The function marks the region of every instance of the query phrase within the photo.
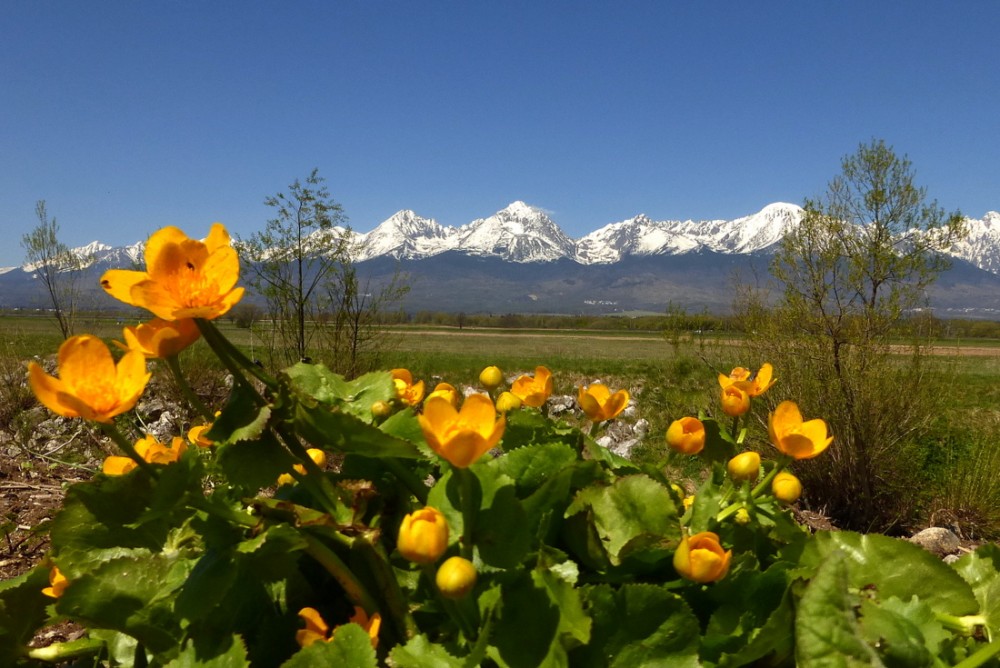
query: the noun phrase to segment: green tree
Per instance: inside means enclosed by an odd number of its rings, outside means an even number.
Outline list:
[[[348,256],[351,231],[345,226],[347,220],[340,204],[332,199],[317,169],[313,170],[303,183],[295,179],[287,190],[265,199],[265,204],[274,210],[274,217],[267,222],[265,229],[238,244],[244,264],[249,268],[247,280],[252,289],[265,299],[273,324],[272,359],[276,353],[286,364],[308,357],[309,347],[324,309],[325,286],[339,266]]]
[[[369,277],[363,279],[358,276],[357,268],[349,255],[333,274],[332,280],[327,284],[327,292],[331,313],[330,321],[323,329],[327,343],[327,348],[332,354],[331,367],[349,379],[378,368],[390,344],[388,325],[392,311],[410,290],[406,277],[396,270],[385,284],[378,284]]]
[[[49,218],[45,200],[38,200],[36,204],[36,216],[39,222],[30,232],[22,236],[21,244],[26,254],[26,262],[41,281],[46,291],[63,338],[68,338],[74,334],[74,324],[81,293],[78,281],[81,270],[89,263],[90,258],[77,256],[59,239],[59,226],[55,217]]]
[[[880,140],[875,140],[842,159],[841,173],[832,180],[822,198],[806,201],[802,223],[783,237],[770,269],[782,288],[777,307],[769,309],[759,295],[750,294],[742,306],[752,346],[780,369],[785,396],[807,404],[806,413],[827,416],[836,438],[830,457],[800,466],[803,477],[819,502],[845,526],[865,530],[891,530],[916,509],[921,439],[935,413],[937,393],[923,367],[920,337],[913,336],[911,344],[892,349],[900,321],[925,303],[925,290],[949,264],[943,252],[963,234],[961,214],[947,213],[927,197],[926,190],[915,185],[912,164]]]

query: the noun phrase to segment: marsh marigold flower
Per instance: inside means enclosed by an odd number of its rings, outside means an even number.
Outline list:
[[[815,457],[824,451],[833,442],[833,437],[828,435],[827,425],[821,418],[804,422],[796,404],[791,401],[784,401],[770,414],[768,424],[771,443],[781,452],[797,460]]]
[[[724,413],[731,417],[737,417],[743,415],[749,410],[750,404],[750,395],[735,384],[732,384],[723,388],[721,392],[721,406]]]
[[[191,427],[187,433],[187,437],[190,443],[199,447],[209,447],[215,443],[204,435],[212,428],[212,424],[203,424]]]
[[[50,586],[46,587],[41,590],[43,594],[52,598],[57,598],[61,597],[64,591],[69,584],[68,580],[55,565],[50,568],[49,578]]]
[[[418,419],[425,438],[430,448],[458,468],[468,467],[499,442],[503,434],[506,424],[503,415],[498,418],[494,403],[485,395],[475,394],[466,398],[459,411],[446,399],[439,397],[429,399]]]
[[[449,529],[446,518],[440,511],[433,507],[428,506],[405,516],[400,526],[397,542],[397,549],[404,558],[410,561],[423,564],[433,563],[441,557],[448,548]]]
[[[309,448],[306,452],[310,458],[318,467],[322,468],[326,466],[327,460],[327,456],[324,450],[316,448]],[[277,481],[278,486],[294,484],[295,480],[291,474],[286,473],[279,475]],[[306,475],[306,470],[303,464],[295,464],[293,467],[295,471],[302,475]]]
[[[606,386],[600,383],[595,383],[585,388],[581,386],[578,390],[578,401],[584,413],[595,423],[612,419],[622,412],[630,400],[629,393],[623,389],[612,394]]]
[[[706,435],[703,423],[695,417],[685,417],[672,422],[666,433],[666,442],[674,450],[683,454],[695,455],[701,452],[705,444]]]
[[[729,460],[727,464],[727,471],[732,479],[738,481],[753,481],[758,477],[761,464],[761,459],[759,453],[752,451],[748,451],[739,454]]]
[[[296,640],[301,647],[306,647],[316,642],[327,642],[331,640],[338,627],[331,629],[316,609],[309,607],[299,610],[298,615],[305,623],[305,628],[296,631]],[[377,648],[381,621],[380,613],[375,613],[369,617],[362,608],[355,606],[353,615],[348,622],[359,624],[369,635],[373,648]]]
[[[731,385],[735,385],[752,397],[760,396],[775,383],[773,376],[773,366],[769,363],[764,363],[756,373],[751,373],[748,369],[741,367],[733,368],[729,375],[719,374],[718,378],[720,385],[723,389]]]
[[[496,406],[497,410],[502,413],[506,413],[520,408],[522,404],[521,399],[516,395],[508,391],[504,391],[497,397]]]
[[[136,451],[147,463],[165,465],[177,462],[188,447],[182,437],[173,437],[170,446],[165,445],[157,440],[153,435],[148,434],[133,445]],[[102,468],[102,472],[108,475],[123,475],[137,467],[136,462],[129,457],[121,456],[110,456],[105,459]]]
[[[460,394],[455,387],[448,383],[443,382],[437,384],[432,392],[428,395],[428,399],[432,397],[439,396],[448,400],[457,408],[460,402]]]
[[[458,556],[453,556],[442,563],[436,574],[435,581],[439,590],[445,598],[458,599],[465,597],[473,588],[477,579],[477,574],[474,564],[465,558]]]
[[[155,318],[151,321],[135,326],[131,326],[123,328],[123,336],[125,340],[124,348],[128,350],[136,350],[142,353],[146,358],[164,358],[174,356],[196,341],[200,336],[200,332],[193,319],[187,318],[174,321],[167,321],[160,318]]]
[[[423,380],[416,383],[413,382],[413,378],[411,372],[406,369],[399,368],[391,370],[391,373],[396,391],[397,397],[400,401],[410,406],[416,406],[420,404],[424,397],[425,388]]]
[[[724,551],[720,544],[718,535],[712,532],[701,532],[691,536],[683,535],[680,543],[674,555],[673,563],[676,570],[682,577],[703,584],[717,581],[725,577],[729,569],[732,551]]]
[[[512,385],[510,391],[520,399],[523,404],[535,408],[541,407],[553,392],[553,381],[550,370],[543,366],[537,366],[534,376],[524,375],[517,378]]]
[[[236,250],[231,247],[229,234],[222,224],[214,223],[205,241],[192,240],[181,230],[172,226],[165,227],[152,234],[145,246],[146,271],[110,269],[101,277],[101,285],[110,295],[125,303],[147,309],[160,318],[170,321],[186,318],[214,319],[224,314],[241,299],[245,288],[235,287],[239,277],[239,262]]]
[[[144,390],[151,375],[146,368],[146,360],[142,353],[134,351],[126,352],[117,364],[103,341],[91,335],[78,335],[65,340],[58,351],[58,378],[48,374],[35,362],[29,362],[29,385],[40,402],[58,415],[71,418],[80,417],[97,422],[110,423],[115,416],[132,409]]]
[[[489,366],[483,369],[479,376],[480,383],[488,390],[492,391],[501,385],[504,379],[503,374],[500,368],[494,365],[495,366]]]
[[[793,503],[799,498],[802,492],[802,485],[798,478],[789,472],[782,471],[775,476],[772,482],[772,492],[775,498],[786,503]]]

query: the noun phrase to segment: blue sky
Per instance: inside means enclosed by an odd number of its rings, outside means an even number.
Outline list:
[[[35,224],[34,202],[45,198],[69,245],[131,243],[170,223],[200,238],[216,220],[244,237],[261,228],[270,214],[262,200],[317,166],[356,229],[365,232],[403,207],[452,226],[486,216],[518,199],[543,208],[573,238],[642,212],[656,219],[735,218],[777,201],[798,202],[821,193],[844,155],[873,138],[882,138],[912,160],[919,182],[943,206],[976,217],[1000,208],[1000,75],[996,47],[1000,3],[984,2],[348,2],[165,2],[41,0],[0,5],[0,197],[0,267],[23,261],[19,238]]]

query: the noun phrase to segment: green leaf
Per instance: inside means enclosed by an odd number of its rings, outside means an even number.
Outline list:
[[[516,582],[503,585],[501,610],[495,624],[488,655],[503,668],[531,668],[545,666],[568,666],[568,657],[558,634],[561,618],[560,611],[546,588],[523,572]]]
[[[551,478],[553,474],[575,465],[579,460],[577,453],[573,448],[563,443],[546,443],[538,445],[529,445],[517,448],[491,461],[489,465],[515,482],[519,497],[523,497],[535,490]]]
[[[252,390],[237,383],[233,389],[226,404],[218,416],[213,422],[205,437],[218,444],[236,443],[243,441],[251,441],[259,438],[265,429],[271,414],[269,407],[258,408],[257,399]]]
[[[669,489],[644,474],[621,477],[610,485],[593,485],[580,491],[566,512],[568,518],[578,515],[585,517],[588,524],[597,535],[610,563],[617,567],[629,559],[632,566],[647,570],[662,564],[671,557],[680,537],[679,516]]]
[[[593,619],[592,636],[588,645],[573,649],[569,656],[572,666],[582,668],[694,668],[699,666],[698,647],[701,633],[699,622],[683,599],[663,587],[643,584],[626,584],[617,589],[606,584],[581,588],[584,605]]]
[[[241,638],[236,635],[232,635],[217,643],[205,642],[201,636],[187,642],[178,657],[166,664],[165,668],[248,668],[250,664],[246,655],[246,649]]]
[[[256,440],[229,443],[217,447],[218,462],[230,483],[243,489],[255,491],[275,484],[278,477],[283,473],[289,472],[297,461],[278,441],[272,433],[266,431]]]
[[[101,563],[92,570],[72,580],[57,604],[58,612],[71,617],[88,620],[92,625],[121,631],[136,638],[153,652],[163,652],[178,646],[182,635],[179,617],[173,612],[176,595],[192,569],[194,562],[175,556],[169,557],[162,554],[149,554],[141,558],[131,557],[121,558]]]
[[[474,525],[474,541],[479,550],[480,556],[486,564],[500,568],[513,568],[523,560],[531,545],[532,528],[527,521],[527,516],[517,496],[514,482],[505,475],[500,474],[487,465],[475,465],[466,471],[476,476],[481,494],[480,509]]]
[[[980,607],[980,614],[986,618],[988,628],[994,637],[1000,635],[1000,548],[995,544],[985,544],[972,553],[964,555],[952,566],[971,587]]]
[[[309,404],[319,403],[327,407],[356,417],[368,423],[372,422],[372,405],[378,401],[389,401],[395,398],[396,394],[391,374],[383,371],[369,373],[347,382],[341,375],[334,373],[322,364],[297,363],[283,372],[294,392]]]
[[[393,648],[389,655],[392,665],[396,668],[466,668],[464,661],[451,655],[440,645],[431,643],[426,636],[421,634],[413,637],[404,645],[398,645]]]
[[[331,410],[321,405],[311,407],[302,403],[296,403],[294,410],[294,419],[296,430],[302,437],[317,447],[326,450],[345,453],[352,453],[369,457],[422,458],[423,454],[414,443],[391,435],[351,414]]]
[[[43,594],[41,590],[49,585],[49,568],[39,565],[30,571],[12,579],[0,582],[0,665],[14,665],[34,633],[46,619],[46,606],[55,600]]]
[[[875,647],[884,663],[891,668],[919,668],[933,665],[933,656],[925,645],[925,641],[919,627],[896,610],[881,606],[872,601],[865,599],[861,603],[861,616],[860,620],[862,635],[870,646]]]
[[[839,531],[835,532],[817,532],[800,547],[794,545],[784,552],[785,558],[798,564],[795,575],[809,577],[833,552],[842,551],[849,563],[847,574],[849,585],[856,589],[873,589],[879,599],[885,600],[891,597],[908,600],[915,595],[937,611],[956,616],[961,616],[978,613],[979,605],[972,589],[956,571],[925,550],[907,541],[876,534],[863,535],[852,532]],[[801,549],[801,555],[794,554]]]
[[[884,665],[875,652],[865,641],[853,610],[859,603],[858,597],[848,592],[848,559],[843,551],[837,550],[827,556],[806,588],[799,602],[795,629],[796,651],[796,665],[802,668],[846,668]]]
[[[318,666],[340,666],[354,668],[377,668],[376,655],[367,632],[359,624],[349,623],[336,628],[332,639],[328,642],[316,642],[301,650],[283,664],[281,668],[314,668]]]
[[[702,419],[706,434],[705,446],[699,454],[699,458],[704,462],[710,464],[716,462],[724,463],[737,454],[737,447],[727,429],[723,428],[715,418]]]
[[[564,423],[549,418],[534,410],[519,410],[506,413],[506,426],[501,444],[502,448],[507,452],[530,445],[557,444],[567,445],[575,451],[582,447],[582,433],[577,429]]]

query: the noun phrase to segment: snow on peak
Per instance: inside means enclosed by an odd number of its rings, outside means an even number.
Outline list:
[[[495,255],[512,262],[544,262],[573,257],[575,253],[575,243],[541,210],[517,200],[490,217],[474,221],[458,229],[458,245],[457,249],[474,255]]]
[[[401,210],[380,224],[360,239],[361,249],[358,256],[359,261],[381,256],[391,256],[397,258],[405,258],[428,257],[449,250],[449,241],[455,232],[454,228],[445,228],[432,219],[420,217],[413,210]]]

